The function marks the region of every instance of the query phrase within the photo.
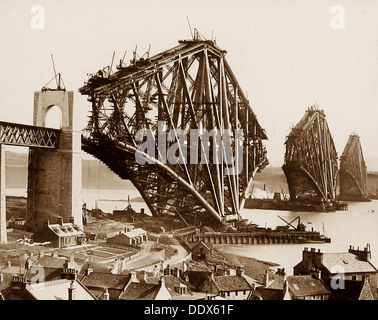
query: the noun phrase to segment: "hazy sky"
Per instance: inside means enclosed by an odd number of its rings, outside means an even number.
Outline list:
[[[46,1],[0,0],[0,120],[32,124],[33,92],[41,89],[54,75],[50,55],[54,55],[57,71],[61,73],[67,89],[75,91],[75,105],[83,113],[81,126],[85,127],[86,111],[90,105],[77,91],[83,85],[88,73],[95,72],[110,63],[115,50],[117,63],[127,49],[127,60],[131,59],[132,52],[138,45],[138,55],[143,55],[151,44],[151,56],[174,46],[178,40],[191,38],[187,20],[188,16],[192,28],[197,28],[203,36],[209,39],[214,35],[219,46],[228,52],[226,57],[242,88],[247,94],[251,104],[262,126],[266,129],[269,139],[266,143],[271,164],[280,167],[283,163],[285,137],[304,114],[308,106],[316,102],[324,111],[340,157],[350,134],[354,132],[359,134],[369,170],[378,167],[378,1],[276,0],[257,1],[245,0],[201,0],[181,1],[177,0],[111,1],[76,0],[72,1]],[[34,15],[30,9],[35,5],[41,5],[45,12],[45,26],[43,30],[30,27]],[[345,14],[344,29],[332,29],[331,20],[336,16],[330,9],[335,5],[342,5]]]

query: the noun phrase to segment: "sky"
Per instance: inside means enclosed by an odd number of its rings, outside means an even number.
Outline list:
[[[74,109],[80,113],[80,127],[84,129],[90,105],[86,98],[78,93],[78,89],[83,85],[88,73],[92,73],[109,64],[115,51],[115,61],[119,61],[127,49],[126,60],[131,60],[134,48],[140,57],[150,48],[150,56],[177,45],[179,39],[191,39],[191,29],[196,28],[207,39],[216,39],[218,46],[227,51],[226,58],[230,65],[269,139],[266,144],[271,165],[282,166],[285,152],[284,142],[291,129],[303,116],[307,107],[316,103],[324,110],[337,151],[340,157],[351,133],[359,134],[368,170],[378,171],[378,19],[378,2],[374,0],[353,1],[281,0],[195,0],[187,1],[175,0],[145,1],[114,0],[110,1],[88,0],[37,0],[0,0],[0,120],[5,121],[32,124],[33,102],[33,93],[45,86],[54,75],[51,59],[53,55],[57,72],[61,72],[66,89],[75,92]],[[44,29],[36,29],[31,26],[37,13],[31,9],[38,4],[44,9]],[[331,11],[335,5],[341,6],[342,11]],[[337,20],[343,12],[344,20]]]

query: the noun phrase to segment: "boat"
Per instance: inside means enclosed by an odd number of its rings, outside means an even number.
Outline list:
[[[310,239],[306,239],[302,237],[298,237],[297,239],[297,243],[306,244],[316,244],[331,243],[331,239],[321,235],[320,234],[319,239],[314,240]]]

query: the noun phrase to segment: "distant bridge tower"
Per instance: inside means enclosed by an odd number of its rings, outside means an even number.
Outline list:
[[[285,143],[286,147],[285,159],[283,167],[282,167],[287,179],[290,195],[290,199],[308,203],[331,203],[335,200],[336,194],[336,183],[338,171],[337,155],[333,140],[329,130],[324,112],[314,107],[310,107],[300,121],[292,130],[288,136]]]
[[[362,149],[359,136],[356,134],[351,134],[340,159],[340,169],[339,173],[340,177],[340,200],[365,201],[368,199],[367,194],[367,167],[364,160]]]
[[[64,222],[72,221],[81,228],[83,227],[82,216],[82,200],[81,189],[82,185],[81,150],[81,134],[77,127],[77,118],[74,111],[73,104],[73,100],[74,92],[59,88],[57,89],[44,89],[34,93],[34,113],[33,126],[45,127],[46,117],[49,110],[54,106],[58,106],[62,114],[62,126],[60,134],[59,145],[57,149],[30,148],[29,155],[28,182],[27,215],[26,228],[30,231],[34,231],[39,228],[43,220],[49,219],[55,222],[58,216],[62,217]]]

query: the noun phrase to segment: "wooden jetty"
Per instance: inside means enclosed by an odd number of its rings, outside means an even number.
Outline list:
[[[255,232],[207,232],[194,235],[191,242],[201,242],[199,241],[208,242],[214,244],[285,244],[308,243],[324,243],[329,242],[332,240],[323,236],[318,232],[312,231],[293,231],[283,232],[272,230],[268,230],[264,232],[259,231]]]

